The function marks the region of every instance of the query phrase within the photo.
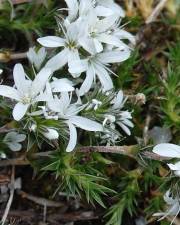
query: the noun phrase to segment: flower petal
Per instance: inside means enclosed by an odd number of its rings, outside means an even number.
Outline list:
[[[18,91],[14,88],[4,85],[0,85],[0,95],[8,98],[14,99],[18,101],[20,100],[20,97]]]
[[[109,74],[103,67],[96,64],[95,67],[95,71],[98,76],[99,79],[103,87],[104,91],[107,91],[113,89],[113,84],[110,76],[109,75]]]
[[[71,21],[75,19],[77,15],[78,11],[78,6],[79,8],[78,1],[76,0],[65,0],[66,3],[68,7],[68,13],[69,11],[68,19]]]
[[[79,43],[82,47],[83,48],[85,48],[83,49],[93,55],[94,54],[96,53],[95,45],[94,44],[93,39],[92,39],[85,37],[81,37],[81,39],[80,37],[78,41]]]
[[[122,108],[124,101],[123,102],[124,97],[123,92],[124,91],[120,90],[117,95],[113,102],[114,103],[113,108],[114,109]]]
[[[15,151],[20,151],[22,147],[22,145],[18,143],[14,142],[9,142],[11,143],[7,143],[8,146],[12,151],[17,152]]]
[[[45,66],[46,68],[50,68],[52,71],[53,72],[63,67],[67,62],[68,60],[68,56],[67,58],[68,53],[66,49],[63,50],[59,53],[53,57],[47,62]]]
[[[100,53],[98,57],[98,58],[101,62],[106,64],[109,63],[115,63],[122,62],[126,60],[130,57],[130,51],[129,49],[125,49],[121,51],[119,50],[108,51],[103,53]]]
[[[153,152],[161,156],[166,157],[176,158],[180,158],[180,146],[173,144],[168,143],[164,143],[162,144],[157,145],[153,148]]]
[[[72,123],[68,122],[67,123],[69,127],[70,135],[70,136],[68,145],[66,149],[67,152],[69,152],[73,151],[76,145],[77,141],[77,131],[75,127]]]
[[[38,38],[37,40],[42,46],[47,47],[53,47],[51,48],[57,47],[61,47],[65,45],[65,40],[62,38],[55,36],[45,36],[47,37]]]
[[[90,131],[103,131],[103,126],[100,124],[96,122],[86,118],[79,116],[74,116],[69,119],[71,123],[72,123],[78,127],[85,130]]]
[[[13,116],[16,121],[19,121],[23,118],[27,111],[29,106],[29,104],[27,104],[25,105],[19,102],[19,103],[16,104],[13,110]]]
[[[174,164],[167,164],[171,170],[176,171],[180,171],[180,162],[178,162]]]
[[[95,38],[94,37],[93,42],[97,53],[104,51],[103,50],[103,46],[99,40]]]
[[[104,43],[115,46],[115,47],[119,47],[120,49],[124,49],[126,46],[122,41],[118,39],[118,37],[112,35],[108,35],[108,34],[103,33],[98,36],[98,40]]]
[[[22,142],[26,139],[26,135],[24,134],[17,134],[16,139],[17,142]]]
[[[117,123],[128,136],[132,135],[131,134],[131,132],[129,128],[121,122],[117,122]]]
[[[44,87],[45,89],[46,84],[52,73],[51,69],[45,68],[43,68],[36,76],[33,82],[32,83],[31,91],[32,96],[35,96],[42,91],[43,91]]]
[[[69,80],[65,78],[61,79],[57,79],[52,82],[51,81],[51,85],[53,92],[70,92],[75,90],[75,88],[73,86],[73,82],[72,82]]]
[[[126,39],[129,40],[134,46],[136,43],[136,41],[135,36],[134,36],[130,33],[124,30],[120,30],[116,32],[115,31],[115,35],[119,37],[121,39]]]
[[[89,91],[93,83],[93,81],[95,77],[95,72],[93,67],[89,67],[88,71],[87,69],[86,77],[83,83],[80,88],[79,93],[80,96],[82,96]]]
[[[51,128],[47,128],[47,132],[43,132],[44,137],[45,137],[49,140],[55,140],[59,138],[59,134],[56,130]]]
[[[31,82],[27,80],[26,81],[25,74],[25,73],[22,65],[20,64],[16,64],[13,71],[13,74],[15,85],[19,92],[20,91],[22,93],[26,92],[25,91],[27,92],[28,86],[30,86]]]
[[[87,70],[87,66],[88,66],[87,60],[74,60],[70,62],[69,63],[69,72],[72,74],[76,74],[81,73]]]

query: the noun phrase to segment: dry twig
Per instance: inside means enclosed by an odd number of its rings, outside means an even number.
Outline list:
[[[17,194],[18,194],[23,198],[25,198],[39,205],[49,207],[56,207],[54,208],[62,207],[63,205],[62,203],[58,202],[57,202],[43,198],[32,195],[20,190],[17,190]]]
[[[143,152],[139,151],[139,149],[138,145],[133,145],[131,146],[90,146],[82,147],[77,149],[77,152],[85,153],[89,153],[98,152],[103,153],[118,154],[130,157],[131,158],[136,159],[137,156],[141,153],[142,153],[143,157],[154,160],[162,161],[164,160],[168,160],[169,158],[158,156],[158,155],[148,151]],[[10,159],[6,160],[1,160],[0,163],[0,167],[13,166],[23,166],[28,165],[31,163],[25,157],[21,157],[21,158]],[[37,159],[41,157],[49,157],[52,153],[53,155],[54,151],[49,151],[51,152],[46,152],[36,153],[32,155],[31,156],[32,159]]]
[[[30,164],[28,160],[24,158],[20,157],[22,158],[9,159],[5,160],[1,160],[0,163],[0,167],[13,166],[22,166],[29,165]]]
[[[169,0],[160,0],[159,4],[156,6],[151,15],[147,18],[146,23],[147,24],[154,22],[159,15],[162,10],[167,2]]]
[[[15,182],[15,166],[12,166],[11,182],[10,192],[10,196],[6,206],[6,208],[1,221],[1,224],[4,225],[8,216],[12,202],[13,200],[15,188],[14,184]]]

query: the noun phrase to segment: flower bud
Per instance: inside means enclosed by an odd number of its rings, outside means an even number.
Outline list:
[[[44,137],[45,137],[50,140],[55,140],[59,138],[59,136],[58,132],[54,129],[47,128],[49,129],[46,130],[48,131],[43,133]]]

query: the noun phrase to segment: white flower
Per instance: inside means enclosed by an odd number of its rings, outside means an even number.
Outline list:
[[[109,74],[110,69],[106,66],[110,63],[122,62],[129,58],[130,54],[130,50],[128,49],[124,49],[126,50],[118,51],[120,50],[115,50],[99,53],[84,60],[76,60],[72,61],[69,67],[69,72],[72,73],[78,74],[84,72],[86,72],[86,77],[79,91],[79,95],[82,96],[89,91],[92,86],[93,82],[95,82],[97,76],[101,83],[103,88],[103,91],[107,91],[113,89],[113,84]]]
[[[47,53],[45,49],[46,48],[41,47],[43,48],[40,48],[36,53],[35,47],[32,48],[31,47],[27,53],[27,56],[29,60],[31,63],[32,64],[36,67],[37,70],[39,70],[42,64],[46,57]]]
[[[71,104],[71,98],[70,98],[68,93],[66,92],[65,92],[61,94],[61,98],[55,98],[54,101],[48,102],[48,107],[51,111],[56,113],[57,115],[58,113],[58,118],[61,119],[68,125],[70,133],[70,139],[66,150],[68,151],[66,152],[70,152],[75,148],[77,140],[77,132],[76,127],[89,131],[103,131],[103,129],[102,125],[96,122],[86,118],[77,115],[84,107],[85,106],[80,106],[75,103],[73,104]]]
[[[167,164],[172,171],[173,171],[175,175],[180,177],[180,161],[174,164]]]
[[[107,17],[112,16],[116,18],[117,21],[120,18],[125,16],[125,12],[123,11],[121,7],[112,0],[69,0],[65,0],[66,3],[68,7],[68,15],[67,20],[69,23],[73,21],[79,17],[87,16],[89,12],[94,11],[96,12],[98,16],[103,17]]]
[[[133,128],[134,126],[132,122],[131,123],[132,117],[132,116],[130,112],[128,111],[123,111],[121,110],[125,103],[127,99],[128,98],[125,98],[122,91],[119,91],[116,97],[113,101],[113,105],[112,108],[114,112],[116,115],[116,124],[120,126],[127,135],[131,135],[131,132],[129,128]]]
[[[111,106],[107,113],[104,116],[103,126],[104,126],[107,134],[109,137],[110,130],[112,134],[112,140],[116,140],[121,136],[119,132],[117,131],[116,130],[116,125],[120,127],[127,135],[131,135],[130,127],[131,128],[135,127],[131,121],[132,120],[132,116],[130,112],[128,111],[123,111],[122,109],[127,99],[128,98],[125,98],[122,91],[119,91],[112,101],[111,102]],[[115,132],[113,135],[112,131]]]
[[[54,56],[46,63],[45,67],[51,68],[54,72],[55,71],[61,68],[66,64],[68,63],[69,67],[71,63],[71,62],[75,60],[79,60],[80,58],[78,50],[79,46],[78,42],[79,38],[83,35],[84,31],[84,25],[77,21],[73,23],[68,26],[66,31],[65,32],[63,27],[64,35],[65,37],[63,38],[55,36],[49,36],[40,38],[37,40],[42,46],[51,48],[55,48],[59,47],[63,48],[58,54]],[[76,74],[71,74],[75,77],[79,76]]]
[[[4,143],[13,151],[20,151],[22,147],[22,145],[20,143],[24,141],[26,139],[26,135],[22,134],[18,134],[17,132],[9,132],[5,137],[3,140]]]
[[[173,224],[174,220],[178,215],[180,211],[180,199],[176,197],[177,198],[174,198],[170,197],[170,191],[168,190],[164,196],[164,200],[167,204],[168,206],[168,210],[167,208],[166,212],[158,213],[156,213],[152,216],[163,216],[159,219],[161,220],[169,216],[174,216],[174,218],[171,223],[171,225]]]
[[[45,128],[48,130],[45,132],[43,132],[44,137],[45,137],[50,140],[55,140],[59,138],[59,134],[58,133],[55,129],[49,128]]]
[[[16,100],[18,102],[15,106],[13,110],[13,115],[14,119],[18,121],[22,119],[30,106],[37,102],[44,101],[45,101],[49,98],[43,94],[42,93],[45,87],[46,83],[50,77],[51,75],[51,70],[49,69],[43,69],[38,73],[33,81],[26,75],[23,68],[21,64],[16,64],[14,68],[13,75],[14,77],[15,87],[11,87],[4,85],[0,85],[0,95]]]
[[[102,45],[105,44],[112,45],[113,47],[117,47],[121,49],[128,48],[128,46],[123,43],[118,36],[113,34],[115,33],[111,32],[111,29],[112,31],[115,21],[116,21],[114,17],[108,17],[103,19],[99,19],[96,14],[95,12],[91,11],[86,18],[86,31],[83,36],[81,36],[79,40],[79,44],[90,53],[95,52],[93,53],[98,53],[103,51],[105,46]]]
[[[2,71],[4,70],[0,69],[0,75],[4,72]]]
[[[164,143],[156,145],[153,149],[153,152],[163,157],[178,158],[180,158],[180,146],[173,144],[167,143]]]

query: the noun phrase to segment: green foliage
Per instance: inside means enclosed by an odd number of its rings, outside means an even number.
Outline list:
[[[115,80],[114,83],[116,88],[124,88],[122,89],[129,87],[129,85],[135,80],[134,71],[133,73],[134,66],[138,64],[139,60],[139,54],[137,50],[136,50],[129,59],[124,62],[123,63],[123,64],[119,66],[118,71],[118,76]]]
[[[15,32],[20,31],[18,32],[24,33],[27,37],[28,40],[31,36],[31,32],[33,32],[40,36],[48,30],[54,30],[55,28],[55,20],[53,15],[55,10],[55,5],[52,0],[51,2],[50,0],[47,6],[40,4],[39,4],[35,1],[29,4],[21,4],[16,6],[12,6],[8,1],[5,1],[5,3],[0,3],[4,5],[2,5],[0,11],[0,30],[2,34],[11,33],[12,36],[15,37]],[[8,37],[9,39],[9,34]]]
[[[115,193],[113,190],[107,187],[107,179],[102,175],[101,171],[96,170],[92,162],[84,162],[83,164],[81,157],[76,156],[79,154],[74,155],[60,152],[55,152],[51,157],[47,165],[43,167],[43,170],[48,171],[54,172],[59,183],[57,191],[62,190],[66,192],[69,197],[69,195],[78,196],[82,198],[84,194],[87,200],[87,201],[93,205],[97,202],[99,204],[103,207],[105,207],[102,197],[107,195],[108,193],[110,194]],[[101,161],[102,163],[102,158]]]
[[[123,215],[126,210],[131,217],[136,214],[137,211],[138,199],[140,195],[139,183],[138,182],[139,175],[139,171],[132,171],[123,178],[121,182],[121,191],[119,195],[117,196],[116,197],[120,200],[112,206],[107,213],[105,216],[110,218],[106,225],[121,225],[122,223]]]
[[[63,190],[69,196],[78,197],[96,207],[98,204],[104,208],[108,206],[107,212],[105,218],[106,225],[123,225],[125,216],[132,217],[132,221],[137,216],[144,215],[147,219],[152,218],[152,214],[164,210],[165,204],[163,198],[163,194],[170,188],[175,192],[179,186],[179,182],[177,182],[177,176],[167,180],[164,170],[165,164],[151,160],[144,161],[131,159],[130,158],[108,154],[104,155],[99,153],[65,153],[63,145],[65,140],[69,139],[67,128],[63,123],[52,120],[43,120],[37,116],[27,120],[22,121],[21,126],[25,132],[30,128],[29,124],[36,124],[37,128],[36,132],[31,132],[28,136],[27,158],[31,161],[33,168],[44,173],[55,175],[56,181],[53,185],[56,189],[56,193]],[[135,126],[134,133],[134,137],[124,139],[122,144],[129,145],[143,142],[143,131],[147,114],[151,114],[150,129],[154,126],[166,125],[172,129],[173,142],[179,143],[180,113],[180,44],[178,32],[175,32],[176,19],[168,19],[164,20],[168,26],[174,26],[172,34],[170,34],[171,39],[164,43],[161,47],[157,45],[155,50],[151,49],[154,43],[149,43],[146,39],[147,35],[151,39],[152,34],[155,39],[158,34],[150,33],[142,38],[140,45],[143,45],[137,49],[128,60],[124,62],[117,68],[111,68],[115,73],[117,72],[118,77],[114,76],[113,82],[117,90],[122,89],[129,95],[133,95],[141,92],[145,94],[147,99],[147,104],[144,106],[136,106],[133,101],[134,110],[133,117]],[[27,50],[29,46],[33,44],[37,36],[47,35],[56,33],[56,22],[54,16],[57,4],[61,4],[61,1],[55,1],[49,0],[47,5],[37,4],[37,0],[30,3],[17,5],[13,7],[7,1],[3,1],[2,9],[0,7],[0,29],[1,35],[0,40],[3,45],[1,50],[8,48],[13,49],[15,52]],[[104,121],[104,114],[109,113],[109,107],[114,96],[110,92],[108,96],[100,90],[96,90],[92,93],[88,93],[83,103],[92,102],[93,98],[103,103],[97,110],[90,108],[82,111],[81,115],[91,119],[95,119],[101,123]],[[0,99],[1,127],[12,120],[11,109],[12,105],[2,98]],[[99,145],[97,136],[83,132],[83,138],[81,133],[78,138],[78,143],[85,145]],[[44,138],[43,133],[46,129],[53,127],[59,131],[60,139],[59,143],[55,143]],[[51,150],[51,147],[56,147],[56,151],[48,157],[47,156],[37,160],[30,156],[40,150],[45,140],[46,142],[44,152]],[[127,26],[131,29],[137,31],[141,28],[140,35],[143,35],[142,19],[137,15],[138,17],[127,19],[132,21]],[[2,142],[5,134],[3,132],[0,136],[0,153],[9,153]],[[11,71],[11,64],[0,63],[0,67],[6,71]],[[167,221],[161,221],[160,225],[168,225]],[[19,128],[17,124],[13,124],[11,128]],[[11,153],[15,158],[19,153]],[[172,29],[169,28],[168,32],[171,33]],[[150,50],[145,48],[150,45]],[[56,72],[58,77],[60,72]],[[112,197],[110,202],[108,197]],[[146,53],[149,57],[145,58]],[[142,52],[142,46],[145,46]],[[59,144],[62,148],[59,150]]]
[[[162,104],[162,106],[163,110],[166,115],[166,120],[169,126],[171,126],[180,127],[180,79],[180,67],[179,63],[180,51],[179,45],[180,47],[180,42],[178,42],[176,46],[174,48],[170,48],[169,59],[170,57],[170,62],[167,73],[167,78],[164,82],[163,80],[164,86],[164,99],[165,99]]]

